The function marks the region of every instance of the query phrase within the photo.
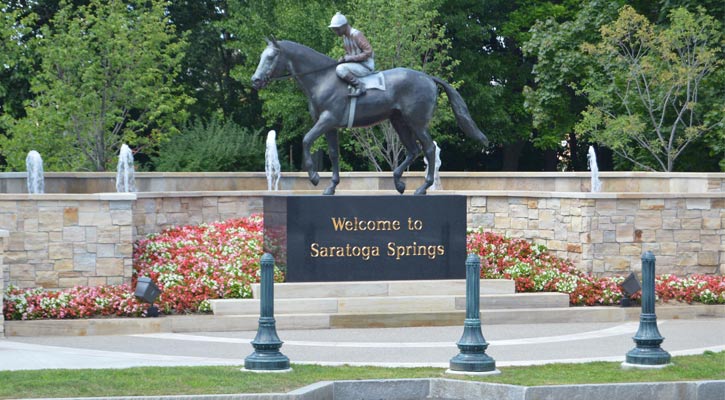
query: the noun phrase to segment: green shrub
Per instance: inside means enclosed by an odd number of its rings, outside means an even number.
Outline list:
[[[156,171],[175,172],[209,172],[222,171],[226,172],[245,171],[264,171],[264,162],[265,142],[261,130],[256,132],[238,125],[232,121],[224,121],[217,116],[208,121],[197,120],[189,124],[177,135],[160,145],[158,156],[152,158]]]

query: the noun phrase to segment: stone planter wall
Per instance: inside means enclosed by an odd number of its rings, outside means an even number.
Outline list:
[[[5,285],[12,284],[21,287],[41,287],[50,289],[67,288],[79,285],[92,286],[130,282],[132,273],[133,230],[132,223],[132,205],[136,198],[135,194],[120,194],[110,193],[91,195],[32,195],[0,196],[0,228],[9,231],[4,257],[7,271]]]
[[[8,230],[0,229],[0,305],[4,304],[3,303],[4,297],[4,283],[6,279],[6,270],[4,264],[4,250],[6,241],[9,234]],[[4,337],[4,313],[0,311],[0,338]]]
[[[584,172],[444,172],[440,174],[444,190],[466,191],[483,190],[549,191],[558,192],[589,192],[591,187],[591,174]],[[268,189],[264,172],[217,172],[183,173],[143,172],[135,175],[136,186],[139,192],[164,192],[261,191]],[[646,172],[600,172],[602,192],[621,193],[661,192],[666,193],[708,193],[725,191],[725,173],[668,173]],[[115,173],[109,172],[103,173],[97,172],[75,173],[49,172],[45,175],[45,193],[89,193],[115,192]],[[338,190],[394,190],[392,172],[342,172]],[[321,188],[312,186],[305,172],[283,172],[279,184],[280,190],[310,190],[319,195],[331,177],[329,172],[322,172]],[[26,174],[18,172],[0,173],[0,193],[26,193]],[[413,171],[404,174],[410,191],[422,183],[423,172]]]
[[[545,245],[558,256],[570,258],[581,270],[598,275],[624,274],[639,270],[641,253],[651,249],[657,258],[657,273],[695,274],[725,274],[725,193],[602,193],[470,191],[460,192],[448,191],[444,193],[468,196],[468,228],[479,227]],[[6,241],[4,285],[12,284],[21,287],[67,288],[77,285],[117,284],[131,280],[133,241],[174,225],[197,224],[242,217],[263,212],[262,199],[266,192],[231,192],[192,192],[74,195],[0,195],[0,228],[9,231]],[[372,191],[340,191],[341,195],[391,193]]]
[[[263,212],[263,200],[264,192],[173,192],[171,193],[137,193],[138,199],[134,202],[133,213],[134,237],[138,238],[151,233],[157,233],[166,228],[174,226],[205,223],[249,216],[249,215]]]
[[[559,256],[572,259],[581,270],[599,275],[624,274],[641,268],[640,257],[644,251],[652,251],[657,259],[657,273],[694,274],[725,274],[725,197],[724,193],[704,194],[570,194],[517,192],[508,194],[470,194],[469,199],[469,227],[478,227],[543,244]]]

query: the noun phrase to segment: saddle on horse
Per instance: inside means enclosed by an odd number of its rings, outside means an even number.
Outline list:
[[[366,91],[369,90],[378,90],[385,91],[386,89],[385,77],[383,72],[377,72],[366,76],[358,78],[361,84],[364,85]],[[358,96],[349,96],[349,109],[347,123],[347,127],[350,128],[353,126]],[[352,86],[348,86],[348,90],[353,91],[356,89]]]

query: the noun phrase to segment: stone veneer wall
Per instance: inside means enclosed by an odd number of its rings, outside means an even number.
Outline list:
[[[93,286],[130,282],[132,273],[133,232],[132,221],[132,205],[136,198],[135,194],[120,194],[110,193],[91,195],[30,195],[0,196],[0,228],[9,231],[4,257],[7,270],[5,285],[11,284],[21,287],[41,287],[50,289],[67,288],[78,285]]]
[[[468,196],[468,227],[478,227],[544,244],[558,256],[571,258],[581,270],[599,275],[621,274],[640,269],[641,253],[651,249],[657,258],[657,273],[675,273],[681,275],[696,273],[725,274],[725,193],[587,193],[482,191],[478,192],[444,192]],[[196,224],[247,216],[263,212],[263,197],[268,192],[174,192],[164,193],[73,195],[0,195],[0,229],[7,229],[4,283],[24,287],[66,288],[78,285],[116,284],[130,281],[132,270],[132,247],[135,240],[173,225]],[[391,194],[391,192],[364,192],[359,194]]]
[[[168,227],[191,224],[193,225],[249,216],[249,215],[263,212],[263,196],[269,194],[264,192],[183,192],[181,193],[137,193],[138,198],[133,207],[134,237],[139,238],[145,235],[159,232]]]
[[[6,239],[10,233],[6,230],[0,229],[0,306],[1,308],[3,303],[4,297],[4,291],[5,271],[4,263],[3,258]],[[0,338],[4,337],[4,314],[0,308]]]
[[[658,273],[691,274],[725,274],[725,193],[703,194],[562,194],[517,192],[519,193],[470,195],[468,213],[469,227],[478,227],[516,237],[524,238],[545,245],[557,255],[571,259],[581,270],[601,276],[627,273],[641,268],[641,253],[650,250],[656,255]]]
[[[696,273],[725,274],[725,193],[692,194],[642,193],[632,194],[610,193],[509,192],[488,191],[484,192],[458,192],[468,196],[468,228],[479,227],[545,245],[557,255],[571,259],[581,270],[601,276],[627,273],[641,268],[640,259],[642,252],[650,250],[657,256],[657,273],[673,273],[684,275]],[[134,207],[134,225],[137,237],[174,225],[195,224],[245,216],[263,211],[262,199],[266,192],[200,192],[196,193],[138,193],[139,198]]]

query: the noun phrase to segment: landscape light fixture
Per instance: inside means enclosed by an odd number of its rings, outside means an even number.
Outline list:
[[[134,296],[151,305],[147,308],[147,317],[159,317],[159,312],[158,307],[154,306],[153,304],[162,291],[157,287],[151,279],[147,277],[140,277],[137,282]]]
[[[632,302],[630,297],[638,291],[642,289],[636,275],[633,271],[622,283],[620,286],[623,292],[623,295],[619,305],[622,307],[632,307]]]

